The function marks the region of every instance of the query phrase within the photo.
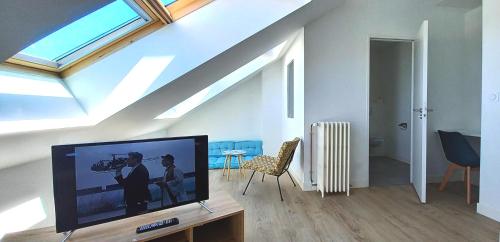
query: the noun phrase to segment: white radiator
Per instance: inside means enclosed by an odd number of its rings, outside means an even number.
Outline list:
[[[312,138],[311,146],[312,160],[316,161],[317,167],[317,191],[321,191],[322,197],[324,197],[324,194],[330,192],[346,192],[349,197],[350,179],[350,130],[351,126],[349,122],[319,122],[312,125]]]

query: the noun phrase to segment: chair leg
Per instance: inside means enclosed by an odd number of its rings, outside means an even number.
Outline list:
[[[228,171],[227,175],[227,179],[229,182],[231,169],[232,156],[229,156],[228,163],[228,169],[227,167]]]
[[[244,196],[250,183],[256,171],[254,170],[249,180],[243,193]]]
[[[224,161],[223,170],[223,174],[221,175],[225,176],[227,161],[227,155]]]
[[[264,181],[265,173],[262,174],[262,178],[261,182],[263,182]]]
[[[472,204],[471,203],[471,168],[469,165],[466,169],[466,190],[467,196],[466,200],[468,205]]]
[[[455,167],[455,165],[453,164],[449,164],[449,165],[446,172],[444,177],[439,188],[439,191],[443,191],[445,188],[448,182],[448,181],[452,174]]]
[[[467,190],[467,167],[464,167],[464,174],[463,178],[464,186],[465,190]]]
[[[277,178],[277,181],[280,194],[281,199],[282,203],[284,201],[282,195],[282,193],[279,181],[279,176],[275,177]]]
[[[290,177],[290,178],[294,186],[295,188],[296,186],[296,185],[291,175],[287,169],[288,176]]]

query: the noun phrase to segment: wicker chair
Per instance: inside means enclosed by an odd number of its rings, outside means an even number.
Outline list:
[[[244,196],[248,187],[256,171],[263,173],[262,180],[263,182],[265,174],[276,176],[277,181],[281,199],[283,202],[283,198],[279,181],[279,177],[286,172],[289,176],[292,181],[293,185],[296,186],[295,182],[288,171],[289,166],[292,160],[297,146],[300,141],[300,138],[296,138],[291,141],[284,142],[281,148],[277,157],[265,156],[267,155],[255,157],[254,159],[247,161],[242,164],[242,168],[247,169],[254,170],[243,193]]]

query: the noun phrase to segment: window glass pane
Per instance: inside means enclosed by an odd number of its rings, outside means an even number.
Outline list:
[[[162,3],[166,6],[170,5],[171,4],[177,0],[161,0]]]
[[[19,53],[47,60],[56,61],[73,52],[89,43],[98,39],[130,22],[140,18],[140,16],[122,0],[117,0],[93,12],[70,24],[62,28],[31,45]]]

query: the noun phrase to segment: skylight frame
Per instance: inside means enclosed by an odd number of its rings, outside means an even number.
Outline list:
[[[130,44],[151,33],[163,27],[164,25],[169,24],[199,9],[216,0],[178,0],[166,6],[161,4],[159,9],[152,7],[151,2],[159,2],[162,0],[123,0],[143,19],[149,20],[138,28],[126,31],[119,37],[105,41],[100,45],[95,48],[87,48],[91,50],[86,52],[81,48],[77,49],[78,54],[64,56],[68,58],[58,62],[27,55],[19,53],[5,61],[5,63],[16,65],[22,68],[28,68],[35,71],[47,71],[59,75],[62,79],[101,59],[111,53]]]
[[[66,55],[58,60],[57,63],[60,65],[59,68],[62,68],[67,65],[82,58],[96,50],[102,47],[107,45],[115,40],[120,38],[140,28],[148,23],[151,19],[139,18],[130,22],[96,39],[97,40],[90,41],[71,53]]]
[[[54,70],[59,70],[91,54],[97,50],[104,47],[117,40],[143,27],[152,21],[152,18],[133,0],[123,0],[132,10],[138,14],[138,17],[132,20],[122,24],[99,36],[94,38],[75,48],[63,54],[54,61],[24,54],[20,52],[12,57],[12,59],[22,62],[26,62],[48,67]]]

